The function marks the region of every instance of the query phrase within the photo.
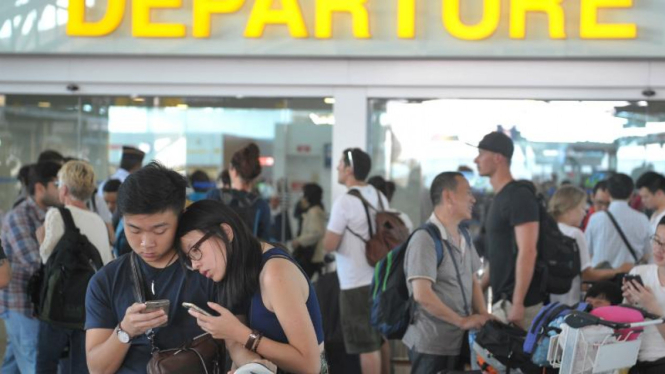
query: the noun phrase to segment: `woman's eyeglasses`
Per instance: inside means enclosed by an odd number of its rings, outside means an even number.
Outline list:
[[[659,237],[655,236],[652,236],[651,239],[651,243],[654,250],[654,252],[657,248],[660,252],[665,252],[665,243],[662,242]]]
[[[200,246],[214,234],[210,232],[208,233],[207,233],[193,245],[192,246],[189,250],[186,255],[189,260],[192,261],[197,261],[201,260],[202,256],[202,253],[200,249]]]

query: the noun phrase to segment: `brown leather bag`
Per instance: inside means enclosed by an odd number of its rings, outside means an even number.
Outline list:
[[[384,210],[381,194],[377,189],[379,205],[379,210],[374,207],[363,197],[359,191],[355,189],[351,189],[348,194],[360,199],[365,209],[369,230],[370,238],[367,240],[347,227],[351,233],[365,242],[366,246],[365,256],[369,265],[373,266],[386,256],[388,252],[408,239],[409,235],[409,231],[406,226],[397,213]],[[375,231],[373,227],[369,209],[376,211],[375,222]]]
[[[155,351],[147,367],[147,374],[180,374],[193,373],[220,374],[223,369],[224,357],[221,353],[223,350],[220,344],[209,334],[203,334],[184,344],[179,348]]]
[[[224,342],[215,340],[210,334],[203,334],[185,342],[182,346],[172,349],[161,350],[154,344],[155,334],[152,329],[147,331],[146,335],[152,346],[152,357],[148,364],[147,369],[147,374],[183,374],[187,373],[196,374],[220,374],[224,369],[226,356]],[[133,251],[130,255],[133,289],[137,302],[142,303],[146,300],[145,296],[143,278],[138,265],[137,256]]]

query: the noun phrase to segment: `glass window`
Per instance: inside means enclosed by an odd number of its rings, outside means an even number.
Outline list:
[[[464,100],[460,99],[430,100],[401,100],[371,99],[370,104],[370,141],[374,166],[373,174],[379,174],[395,181],[398,187],[392,204],[396,209],[406,212],[415,223],[424,221],[431,212],[428,189],[434,177],[441,172],[463,170],[479,194],[490,192],[489,178],[478,177],[474,160],[478,153],[475,147],[484,135],[492,131],[503,131],[515,141],[515,150],[511,168],[515,178],[533,180],[546,193],[552,193],[555,187],[565,181],[588,188],[612,172],[622,172],[636,178],[648,169],[665,173],[665,109],[664,102],[511,100]]]
[[[176,97],[126,97],[7,95],[0,97],[0,172],[1,184],[0,210],[8,211],[20,192],[17,175],[21,166],[36,162],[39,153],[46,149],[53,149],[67,156],[87,159],[94,166],[99,182],[105,181],[118,168],[123,144],[134,146],[146,152],[144,164],[154,159],[183,173],[190,174],[195,170],[204,170],[214,182],[222,169],[227,168],[234,152],[250,142],[255,142],[261,150],[262,173],[257,187],[265,198],[277,198],[274,204],[282,202],[292,209],[304,183],[315,182],[323,186],[325,206],[330,207],[331,181],[330,149],[332,141],[333,101],[327,98],[248,98]]]

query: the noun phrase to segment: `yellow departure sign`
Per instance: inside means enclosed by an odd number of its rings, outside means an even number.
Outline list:
[[[242,35],[249,39],[261,39],[266,29],[273,27],[285,28],[292,39],[334,39],[333,27],[339,16],[350,19],[352,38],[362,40],[372,38],[370,27],[373,17],[369,9],[369,0],[307,0],[314,2],[315,14],[312,19],[306,19],[299,0],[192,0],[191,24],[156,22],[150,17],[159,12],[183,10],[183,0],[107,0],[107,8],[102,19],[92,21],[86,18],[86,0],[69,0],[67,35],[77,37],[100,37],[112,34],[119,28],[126,14],[131,14],[131,33],[134,38],[214,38],[211,32],[213,22],[224,22],[224,17],[238,17],[239,10],[244,6],[252,6]],[[567,39],[572,36],[584,39],[619,40],[636,39],[638,26],[633,23],[602,23],[599,18],[600,12],[622,12],[633,7],[633,0],[579,0],[579,23],[576,35],[568,35],[566,31],[566,19],[572,15],[567,14],[562,0],[509,0],[509,12],[503,12],[501,0],[473,0],[474,4],[483,3],[481,20],[472,22],[464,19],[462,9],[466,0],[441,0],[441,23],[443,31],[460,40],[476,41],[486,39],[496,34],[503,13],[508,14],[509,31],[507,37],[514,40],[527,39],[527,25],[532,14],[539,13],[546,16],[548,35],[551,40]],[[394,1],[396,5],[395,25],[379,25],[383,27],[394,27],[394,36],[398,39],[418,39],[417,28],[418,22],[416,9],[420,0],[371,0],[376,1]]]

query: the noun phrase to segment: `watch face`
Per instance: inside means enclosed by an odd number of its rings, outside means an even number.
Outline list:
[[[124,331],[119,329],[117,332],[118,338],[120,342],[125,344],[129,343],[130,339],[129,335]]]

